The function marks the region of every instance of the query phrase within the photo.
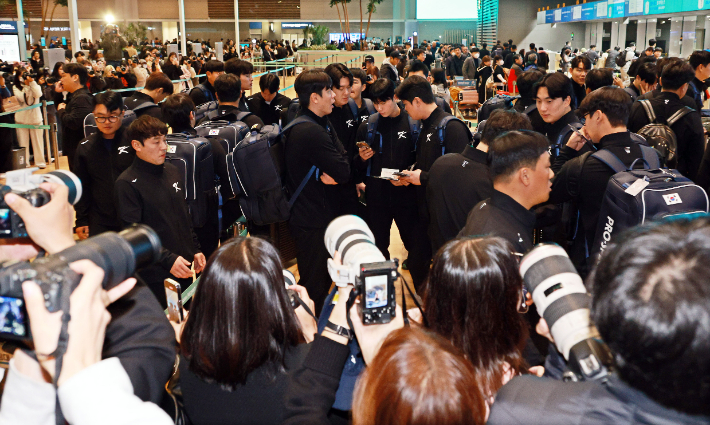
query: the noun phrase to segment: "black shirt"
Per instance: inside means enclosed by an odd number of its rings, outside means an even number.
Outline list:
[[[269,102],[267,103],[261,93],[257,93],[247,99],[247,103],[251,112],[257,116],[263,121],[264,125],[279,124],[280,122],[282,112],[287,110],[291,99],[279,93]]]
[[[141,105],[148,103],[155,105],[142,108],[135,112],[138,118],[143,115],[148,115],[154,117],[163,121],[161,109],[159,105],[155,104],[154,99],[148,95],[137,90],[133,95],[125,99],[124,103],[127,109],[132,110]]]
[[[104,227],[121,228],[123,223],[118,219],[114,189],[115,180],[134,162],[135,152],[127,136],[127,130],[122,126],[112,139],[103,139],[102,133],[98,132],[81,142],[77,149],[75,159],[74,172],[82,182],[83,194],[76,206],[76,227],[86,226],[93,227],[97,225]]]
[[[388,202],[392,198],[401,200],[409,195],[416,197],[413,186],[393,186],[390,181],[378,178],[382,173],[382,168],[396,169],[400,171],[409,168],[416,160],[414,143],[407,113],[404,109],[400,109],[400,114],[396,117],[378,117],[376,132],[372,141],[367,141],[367,123],[360,124],[357,133],[357,141],[363,141],[370,144],[375,153],[368,161],[362,161],[360,156],[356,154],[354,163],[363,177],[367,186],[366,193],[368,205]]]
[[[574,80],[570,79],[570,80],[572,84],[575,95],[576,101],[576,107],[580,107],[579,106],[586,96],[586,86],[583,84],[581,85],[575,82]]]
[[[442,146],[437,129],[443,118],[450,115],[440,108],[436,108],[429,117],[422,121],[421,133],[417,142],[417,149],[416,154],[417,165],[415,169],[422,169],[420,179],[422,186],[426,186],[429,177],[428,172],[433,164],[442,154]],[[464,124],[459,121],[452,121],[447,124],[445,131],[445,140],[443,141],[444,153],[461,153],[471,140],[471,132]]]
[[[350,177],[350,162],[347,154],[328,121],[327,117],[319,117],[307,108],[302,114],[314,119],[317,124],[308,122],[293,127],[286,135],[285,151],[287,178],[286,184],[292,195],[301,182],[305,178],[312,166],[316,166],[319,172],[311,176],[293,206],[289,223],[296,226],[312,228],[325,228],[335,218],[339,205],[338,198],[331,196],[327,196],[326,185],[319,180],[320,174],[326,173],[339,184],[349,183]]]
[[[175,166],[169,163],[155,165],[136,157],[132,165],[121,174],[115,184],[115,189],[120,218],[125,226],[138,223],[150,226],[159,236],[163,246],[159,263],[165,270],[170,270],[178,256],[182,256],[185,260],[192,262],[194,255],[200,252],[199,242],[194,234],[184,195],[185,190],[183,177]]]
[[[568,124],[576,123],[580,122],[573,110],[564,115],[557,121],[553,123],[546,123],[541,117],[538,110],[530,112],[529,116],[534,130],[546,136],[550,142],[551,146],[556,144],[561,133],[567,132]],[[570,131],[564,139],[560,141],[560,148],[565,145],[572,133]],[[553,163],[557,154],[556,150],[551,148],[550,151],[551,157],[551,161]]]
[[[429,173],[429,181],[426,191],[430,217],[429,232],[434,253],[448,241],[455,238],[461,229],[465,226],[467,217],[472,208],[484,199],[490,198],[493,192],[493,187],[490,179],[487,161],[488,154],[468,145],[461,154],[454,153],[445,155],[436,160]]]
[[[684,116],[671,127],[677,139],[677,168],[679,172],[690,179],[695,180],[698,174],[705,150],[705,139],[704,130],[699,112],[695,111]],[[658,122],[662,122],[685,105],[675,93],[667,92],[662,92],[651,100]],[[632,106],[627,128],[632,132],[636,132],[649,123],[647,115],[643,107],[639,102],[635,102]]]
[[[524,254],[533,247],[532,237],[536,219],[535,213],[525,208],[511,197],[494,189],[491,197],[475,205],[468,215],[465,226],[459,233],[458,237],[484,235],[501,237],[511,243],[515,251]]]
[[[57,111],[58,119],[62,127],[62,145],[64,153],[70,158],[70,168],[74,166],[73,161],[78,144],[84,139],[84,130],[83,126],[85,117],[93,112],[94,104],[94,100],[88,89],[82,87],[67,96],[65,108]]]

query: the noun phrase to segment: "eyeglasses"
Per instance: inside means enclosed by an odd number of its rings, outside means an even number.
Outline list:
[[[112,123],[116,123],[119,119],[121,117],[117,116],[111,116],[107,117],[95,117],[95,121],[98,123],[105,123],[108,119],[108,122]]]

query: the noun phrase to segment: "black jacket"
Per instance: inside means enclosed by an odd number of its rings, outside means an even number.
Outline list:
[[[700,112],[701,112],[703,108],[703,103],[702,96],[703,92],[708,88],[707,84],[696,77],[690,82],[687,93],[687,96],[691,97],[694,101],[696,106],[693,108]]]
[[[205,88],[212,94],[211,99],[204,93],[202,89],[195,87],[190,91],[189,95],[195,104],[197,106],[207,102],[217,100],[214,87],[208,82],[210,81],[206,81],[201,85]]]
[[[301,367],[291,375],[289,383],[285,396],[285,415],[283,424],[290,425],[300,424],[309,425],[329,425],[328,413],[334,403],[336,394],[345,364],[350,355],[349,346],[338,343],[328,338],[317,336],[311,344],[311,349]]]
[[[247,99],[247,103],[250,111],[257,116],[263,121],[264,125],[279,124],[280,122],[282,112],[287,110],[290,103],[291,99],[279,93],[278,92],[271,102],[267,103],[264,99],[261,93],[257,93]]]
[[[677,157],[678,161],[677,168],[683,175],[693,180],[697,177],[705,149],[705,139],[704,130],[699,112],[688,113],[671,127],[677,138]],[[658,122],[664,122],[664,119],[670,116],[685,105],[675,93],[661,92],[658,96],[651,100]],[[647,115],[643,107],[639,102],[635,102],[632,107],[628,123],[629,131],[636,132],[649,123]]]
[[[586,96],[586,85],[582,84],[582,85],[578,84],[573,80],[571,80],[571,81],[575,95],[576,103],[575,101],[576,107],[580,107],[579,106]],[[574,105],[573,107],[573,111],[575,109]]]
[[[463,64],[466,58],[462,55],[458,57],[456,55],[452,55],[447,59],[445,63],[446,69],[446,75],[452,78],[455,76],[463,76]]]
[[[471,210],[467,218],[465,227],[459,232],[458,237],[482,235],[488,235],[501,237],[511,243],[516,252],[524,254],[533,247],[532,237],[536,219],[535,213],[526,209],[507,194],[494,190],[490,198],[480,202]]]
[[[578,234],[583,237],[575,238],[575,246],[583,247],[585,237],[587,246],[591,246],[594,241],[600,210],[609,179],[614,175],[614,171],[597,159],[589,157],[582,165],[580,156],[588,150],[576,151],[569,147],[565,146],[560,149],[560,154],[553,163],[552,168],[555,174],[549,200],[550,204],[560,204],[571,200],[575,202],[579,209],[581,229],[583,233]],[[609,134],[603,137],[597,145],[598,150],[607,149],[619,158],[625,165],[629,166],[638,158],[642,158],[642,153],[638,144],[631,140],[629,132]],[[570,184],[574,184],[578,180],[578,189],[576,193],[569,191]],[[584,252],[574,249],[575,252]],[[642,165],[639,160],[638,167]]]
[[[111,315],[111,320],[106,329],[106,335],[102,352],[102,358],[117,357],[130,378],[136,396],[143,400],[160,404],[165,394],[165,384],[171,375],[175,359],[176,346],[175,333],[163,310],[143,282],[139,280],[135,287],[123,297],[109,305],[107,309]]]
[[[389,205],[393,203],[401,207],[405,204],[416,205],[416,195],[413,186],[395,186],[389,181],[375,177],[382,175],[382,168],[396,169],[400,171],[409,168],[415,161],[415,145],[406,111],[401,109],[400,114],[393,118],[379,117],[376,132],[372,141],[367,141],[367,123],[360,124],[357,133],[357,141],[363,141],[370,144],[375,153],[368,161],[363,161],[359,155],[355,156],[354,163],[367,186],[366,192],[367,206],[371,206],[385,204]]]
[[[147,103],[153,104],[155,106],[149,106],[139,109],[136,113],[137,117],[145,115],[151,116],[163,121],[162,111],[160,105],[155,104],[154,99],[148,95],[139,91],[137,91],[129,97],[125,99],[124,103],[127,109],[132,110],[137,107]]]
[[[455,238],[461,229],[465,226],[468,214],[474,206],[483,200],[491,197],[493,193],[493,187],[490,179],[487,161],[488,154],[471,146],[467,146],[460,155],[454,153],[445,155],[436,160],[429,173],[429,180],[426,191],[430,218],[429,231],[433,251],[435,252],[448,241]]]
[[[127,129],[121,127],[112,140],[104,139],[99,132],[91,136],[80,143],[75,156],[74,172],[82,182],[83,194],[76,206],[76,227],[89,226],[91,233],[91,228],[97,225],[104,227],[120,228],[123,223],[119,219],[115,202],[114,185],[119,176],[132,164],[135,157],[135,152],[128,138]]]
[[[191,263],[195,254],[200,252],[199,243],[194,233],[184,196],[183,178],[177,168],[172,164],[154,165],[136,157],[132,165],[121,174],[116,182],[115,187],[119,216],[125,226],[138,223],[150,226],[159,236],[163,246],[158,264],[165,270],[169,271],[177,258],[181,256]]]
[[[286,133],[285,151],[287,178],[286,184],[292,195],[301,182],[305,178],[312,166],[316,166],[319,172],[311,176],[292,208],[289,223],[296,226],[311,228],[325,228],[335,218],[339,205],[338,199],[332,196],[327,196],[326,185],[320,181],[319,174],[326,173],[339,184],[349,183],[351,172],[348,156],[326,117],[319,117],[307,109],[302,113],[315,120],[318,124],[306,123],[295,126]]]
[[[289,374],[301,369],[311,346],[306,343],[287,349],[284,360],[287,373],[277,373],[273,379],[268,375],[277,365],[265,364],[250,372],[245,383],[237,386],[233,391],[224,390],[220,384],[207,382],[189,370],[188,359],[180,355],[180,382],[185,410],[193,425],[224,425],[241,423],[257,425],[281,424],[284,418],[284,398],[289,382]]]
[[[530,112],[529,116],[534,130],[546,136],[550,142],[551,146],[556,144],[559,138],[560,134],[567,132],[568,124],[577,123],[580,121],[572,110],[563,116],[557,121],[553,123],[546,123],[541,117],[538,110]],[[564,139],[560,141],[560,148],[565,145],[572,133],[570,131]],[[555,162],[556,153],[555,149],[550,149],[551,158],[551,162]]]
[[[388,63],[383,63],[379,70],[379,78],[387,78],[394,82],[395,87],[399,86],[399,82],[398,74],[395,67]]]
[[[595,425],[612,424],[649,425],[684,424],[710,424],[710,418],[687,415],[661,405],[649,398],[642,392],[627,385],[616,376],[612,376],[606,384],[596,381],[569,383],[547,378],[540,378],[528,375],[516,377],[500,389],[496,396],[487,424],[492,425],[543,424],[557,425],[576,424]]]
[[[73,167],[73,160],[78,145],[84,138],[84,130],[83,126],[85,117],[93,111],[94,105],[94,101],[93,97],[86,88],[82,88],[68,95],[65,109],[56,111],[62,127],[62,147],[63,153],[69,157],[70,168]]]

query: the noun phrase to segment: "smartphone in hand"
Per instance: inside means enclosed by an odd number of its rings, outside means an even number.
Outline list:
[[[168,309],[168,316],[170,320],[179,324],[184,320],[181,296],[181,287],[179,283],[172,279],[168,278],[164,280],[164,285],[166,294]]]

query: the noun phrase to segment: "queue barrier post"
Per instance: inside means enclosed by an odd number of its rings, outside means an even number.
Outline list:
[[[51,144],[49,134],[49,129],[44,129],[44,148],[46,155],[45,162],[50,163],[52,158],[51,153]],[[42,109],[43,121],[45,124],[49,124],[48,118],[47,105],[47,101],[42,99]]]
[[[51,123],[51,129],[49,133],[51,140],[51,145],[52,153],[55,159],[55,168],[56,170],[60,169],[60,164],[58,147],[57,128],[57,123]]]

